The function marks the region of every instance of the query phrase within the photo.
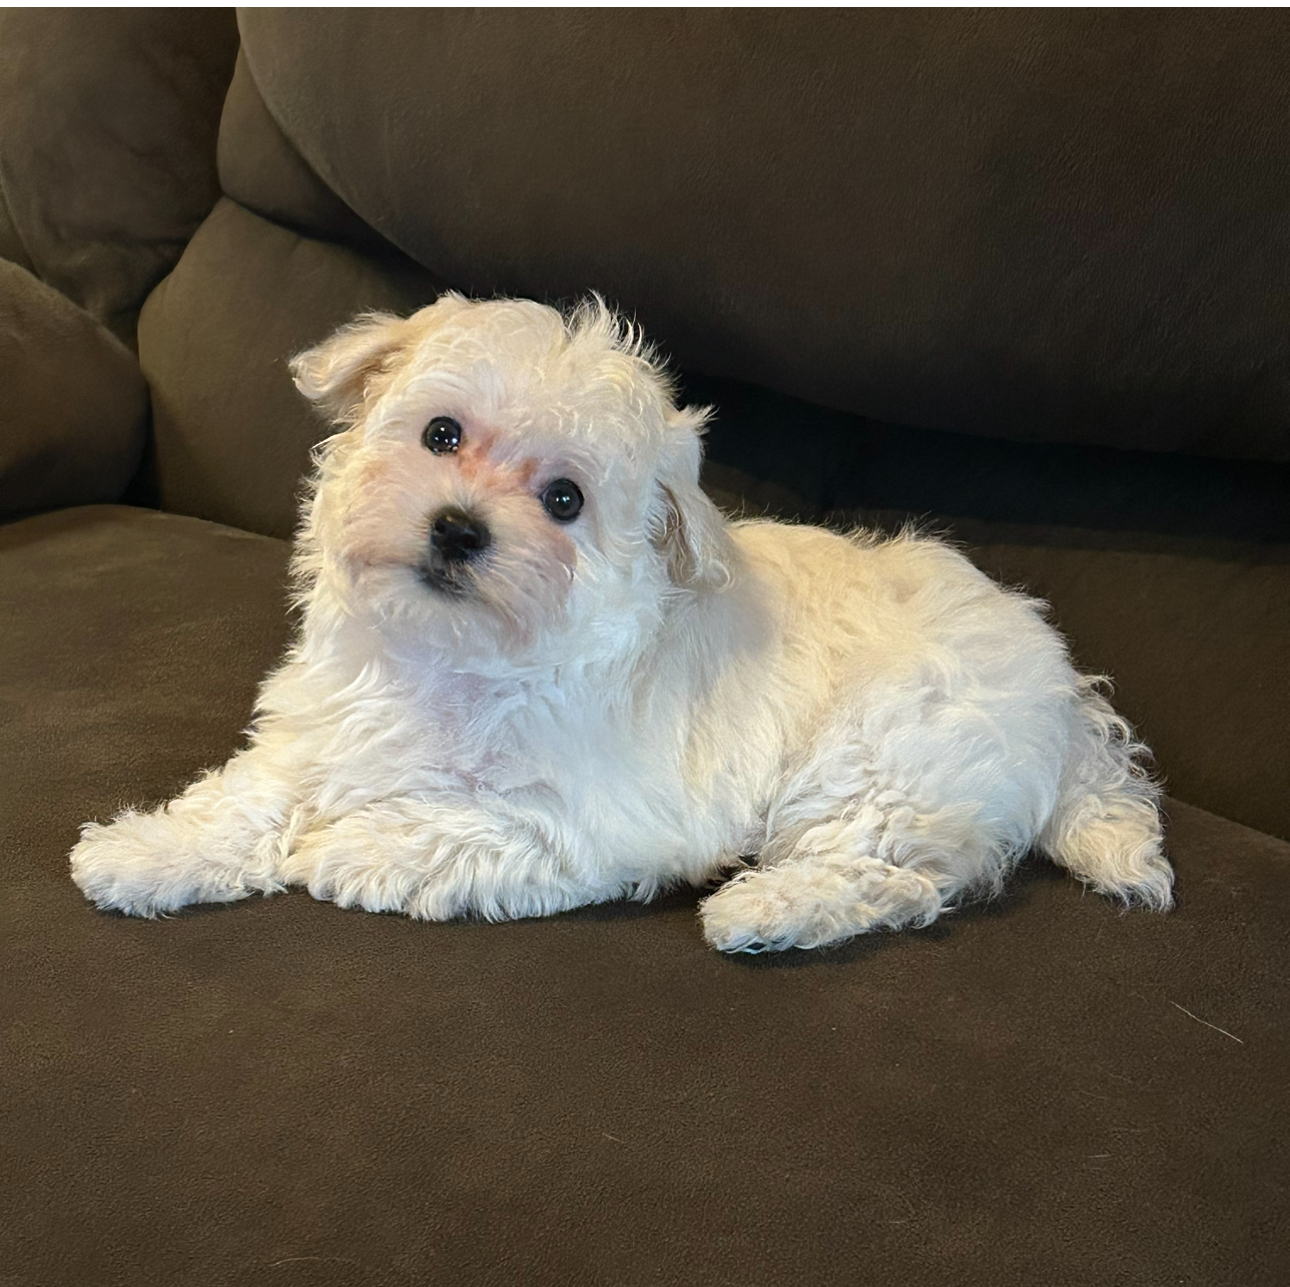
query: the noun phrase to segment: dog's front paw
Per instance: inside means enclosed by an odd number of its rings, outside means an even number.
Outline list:
[[[81,838],[70,854],[72,879],[85,895],[100,908],[120,911],[132,915],[152,917],[175,906],[165,897],[167,855],[173,846],[165,843],[153,817],[130,811],[111,824],[88,823],[82,829]]]
[[[86,824],[70,857],[72,879],[87,897],[101,908],[143,917],[156,917],[193,903],[234,901],[255,892],[270,892],[281,885],[255,878],[203,853],[203,829],[192,819],[178,819],[162,809],[150,814],[128,811],[111,824]]]
[[[72,878],[85,895],[99,907],[138,916],[154,917],[196,900],[190,862],[185,861],[190,842],[163,812],[145,814],[129,810],[111,824],[86,824],[70,857]]]
[[[436,844],[381,825],[381,820],[370,810],[347,816],[324,830],[310,834],[291,858],[290,879],[304,883],[312,897],[344,908],[404,914],[422,920],[449,920],[465,911],[469,878],[451,863],[432,861]]]

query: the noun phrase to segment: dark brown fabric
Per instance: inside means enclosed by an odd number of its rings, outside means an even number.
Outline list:
[[[240,16],[247,65],[272,116],[311,169],[375,229],[456,287],[555,298],[597,287],[638,315],[687,367],[746,379],[894,423],[1011,437],[1290,460],[1290,224],[1285,176],[1290,159],[1290,28],[1278,11],[395,11],[245,9]]]
[[[145,296],[178,259],[186,241],[216,200],[215,143],[220,110],[239,42],[232,9],[82,10],[10,9],[0,12],[0,255],[19,263],[78,303],[125,341],[133,345],[135,321]]]
[[[0,517],[57,506],[117,499],[137,466],[144,441],[148,404],[146,388],[134,355],[84,311],[16,265],[0,259],[0,477]]]
[[[2,181],[0,184],[0,258],[24,268],[29,271],[34,271],[34,266],[22,243],[9,211]]]
[[[285,360],[365,309],[408,311],[435,298],[440,288],[426,272],[401,260],[392,264],[296,235],[223,199],[196,234],[177,267],[150,298],[139,322],[140,360],[152,392],[156,481],[162,507],[276,536],[288,536],[294,531],[299,481],[308,468],[310,448],[330,430],[293,388]]]
[[[891,424],[826,409],[752,385],[682,372],[682,400],[716,409],[706,435],[706,457],[713,466],[738,472],[730,485],[754,506],[817,522],[839,513],[877,510],[1002,522],[1290,545],[1290,465],[1059,443],[1026,443]]]
[[[1290,901],[1290,846],[1183,805],[1171,805],[1170,846],[1180,874],[1180,908],[1169,916],[1124,915],[1042,863],[1030,864],[1001,903],[952,916],[928,931],[870,938],[832,953],[731,961],[702,946],[691,894],[514,924],[430,924],[337,910],[298,893],[146,923],[96,913],[67,879],[65,856],[82,818],[165,797],[236,747],[256,682],[282,646],[283,544],[173,516],[99,507],[0,527],[0,847],[7,871],[0,926],[7,1046],[0,1068],[4,1192],[0,1266],[21,1287],[204,1287],[534,1283],[552,1287],[721,1284],[1121,1284],[1272,1285],[1290,1276],[1284,1185]]]
[[[152,787],[138,776],[159,768],[181,782],[224,760],[249,719],[256,685],[287,643],[286,544],[240,531],[136,507],[90,506],[51,513],[0,526],[0,704],[5,750],[0,780],[6,877],[29,879],[51,843],[62,845],[90,815],[108,816]],[[63,817],[62,793],[84,794],[85,818]],[[93,763],[102,766],[103,790],[90,789],[84,775]]]
[[[1156,753],[1158,768],[1173,794],[1246,824],[1290,840],[1290,547],[1213,546],[1053,529],[1007,531],[959,523],[950,528],[970,543],[973,560],[993,577],[1028,589],[1053,604],[1053,621],[1066,634],[1083,669],[1113,677],[1116,705],[1137,727]]]

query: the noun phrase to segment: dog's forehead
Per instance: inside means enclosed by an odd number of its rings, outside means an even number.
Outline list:
[[[611,448],[615,442],[632,453],[653,448],[671,397],[664,377],[644,356],[624,347],[618,332],[604,325],[570,326],[556,310],[527,301],[501,301],[466,305],[442,322],[427,316],[404,358],[400,392],[409,399],[431,403],[440,398],[453,405],[443,410],[480,420],[507,439],[515,435],[571,440],[587,446]]]

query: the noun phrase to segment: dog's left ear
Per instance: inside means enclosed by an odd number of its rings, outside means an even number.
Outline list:
[[[322,343],[293,357],[288,363],[297,389],[337,423],[354,423],[359,417],[366,394],[374,378],[389,368],[393,360],[409,341],[411,329],[407,320],[388,313],[368,313],[346,325]]]
[[[710,408],[687,408],[668,413],[671,443],[658,479],[661,500],[653,540],[666,557],[669,574],[675,584],[692,588],[721,589],[731,581],[734,546],[723,515],[698,485],[702,453],[700,434],[711,414]]]

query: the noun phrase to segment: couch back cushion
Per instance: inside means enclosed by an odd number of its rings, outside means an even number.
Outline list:
[[[286,141],[345,209],[439,277],[468,291],[562,298],[596,287],[630,310],[690,368],[757,382],[814,402],[898,423],[1017,438],[1290,460],[1290,222],[1284,177],[1290,162],[1290,28],[1276,11],[648,11],[248,10],[240,17],[248,73]],[[283,209],[281,185],[268,169],[238,176],[252,205]],[[326,217],[320,233],[348,238],[353,225]]]
[[[3,429],[0,433],[0,522],[24,512],[117,499],[138,465],[147,429],[148,394],[134,355],[94,318],[23,268],[0,257],[0,388],[4,391]]]
[[[232,9],[14,9],[0,10],[0,257],[20,265],[85,309],[129,346],[134,346],[137,315],[145,297],[174,264],[219,195],[213,152],[221,107],[239,43]]]
[[[1290,29],[1275,14],[1214,12],[546,11],[246,10],[239,17],[243,46],[220,126],[219,175],[226,197],[147,308],[141,358],[153,390],[158,498],[166,507],[281,535],[291,531],[297,483],[324,428],[289,388],[286,358],[362,308],[414,309],[444,287],[563,300],[596,288],[638,317],[681,366],[893,424],[1042,444],[1080,444],[1282,463],[1290,459],[1290,224],[1281,177],[1290,161]]]

